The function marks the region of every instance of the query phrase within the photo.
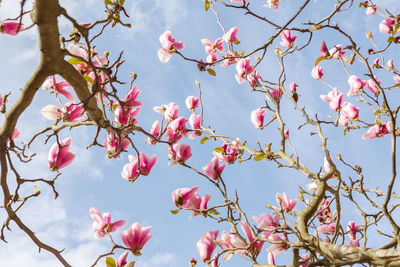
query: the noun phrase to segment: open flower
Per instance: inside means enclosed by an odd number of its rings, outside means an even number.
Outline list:
[[[311,73],[311,75],[314,79],[319,80],[320,80],[323,75],[324,75],[322,71],[323,71],[323,68],[320,66],[318,65],[314,67]]]
[[[55,93],[57,98],[59,93],[65,96],[68,100],[73,102],[74,100],[74,98],[72,94],[63,88],[68,87],[72,87],[68,82],[64,81],[56,82],[55,75],[53,75],[43,83],[42,88],[45,90],[50,90],[51,93]]]
[[[122,226],[127,222],[124,220],[120,220],[112,223],[111,220],[111,214],[107,212],[102,214],[101,216],[99,212],[96,207],[91,207],[89,211],[91,218],[94,220],[93,225],[93,229],[96,238],[100,238],[104,237],[107,233],[116,232],[117,228]]]
[[[344,97],[344,93],[340,92],[337,88],[334,88],[333,90],[328,93],[328,95],[320,95],[320,98],[324,101],[329,103],[330,105],[330,109],[336,111],[339,109],[340,109],[343,97]]]
[[[217,238],[219,233],[219,230],[212,230],[214,231],[209,231],[203,235],[200,239],[197,244],[197,249],[200,257],[203,262],[209,261],[211,259],[213,251],[214,251],[217,245],[215,241],[216,241]]]
[[[396,23],[395,19],[388,17],[387,17],[379,24],[379,28],[380,32],[384,33],[388,33],[388,34],[392,33],[392,32],[394,28],[395,23]]]
[[[281,45],[286,47],[289,48],[293,46],[293,44],[297,37],[297,35],[293,36],[291,36],[291,34],[290,30],[285,30],[281,32],[280,35],[282,39],[282,41],[280,43]]]
[[[209,164],[208,164],[204,167],[203,168],[204,173],[210,178],[215,180],[218,181],[226,165],[223,164],[219,165],[219,159],[216,157],[214,157],[210,162]]]
[[[57,172],[61,169],[71,164],[72,162],[75,158],[76,154],[69,151],[71,144],[72,143],[71,138],[67,138],[62,141],[58,143],[56,142],[51,148],[49,152],[48,161],[48,166],[51,171],[57,171]]]
[[[249,58],[244,58],[240,59],[238,63],[236,65],[237,74],[235,76],[236,79],[239,84],[240,84],[247,80],[247,76],[252,73],[255,69],[254,67],[250,65],[250,58],[248,57]]]
[[[135,223],[131,225],[128,229],[124,231],[120,234],[122,242],[130,249],[135,256],[139,256],[141,255],[140,251],[149,240],[151,239],[152,235],[149,235],[149,233],[152,228],[151,226],[147,227],[142,227],[139,223],[135,222]]]
[[[160,36],[159,40],[162,44],[162,48],[158,50],[158,56],[161,62],[166,63],[168,62],[171,57],[176,51],[184,48],[184,43],[180,41],[176,41],[172,36],[171,32],[170,31],[166,31]]]
[[[178,163],[178,164],[182,164],[186,162],[192,155],[190,146],[182,142],[183,143],[178,143],[168,147],[168,155],[170,160],[169,165],[171,166]]]
[[[266,110],[261,108],[259,108],[257,109],[252,111],[251,116],[251,121],[254,125],[257,128],[262,129],[264,121],[264,117],[265,117]]]
[[[283,193],[283,196],[279,193],[276,194],[276,199],[282,210],[287,213],[291,212],[291,211],[295,206],[297,202],[297,199],[291,200],[289,198],[286,193]]]
[[[224,49],[223,44],[223,39],[221,38],[217,38],[214,43],[207,39],[202,39],[201,41],[204,46],[205,44],[205,50],[207,54],[211,55],[216,53],[217,51],[222,52],[223,52]]]
[[[236,44],[240,42],[237,38],[236,36],[238,32],[238,28],[236,27],[234,27],[232,28],[224,34],[222,39],[228,44],[232,44],[232,43]]]

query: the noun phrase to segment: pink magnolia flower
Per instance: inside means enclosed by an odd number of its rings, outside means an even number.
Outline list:
[[[136,85],[134,85],[127,93],[125,97],[120,101],[124,103],[124,106],[125,108],[138,107],[142,105],[142,102],[136,100],[138,97],[140,93],[140,89],[139,91]]]
[[[222,152],[219,152],[213,151],[214,156],[218,158],[219,160],[232,164],[236,161],[238,155],[238,151],[237,149],[239,145],[240,140],[237,140],[230,144],[225,143],[221,145]]]
[[[320,46],[320,50],[321,56],[326,57],[328,57],[330,55],[326,44],[325,41],[322,41],[322,42]]]
[[[387,17],[379,24],[379,28],[380,32],[384,33],[388,33],[388,34],[392,33],[392,32],[394,28],[395,23],[396,23],[395,19],[391,18],[392,17]]]
[[[400,82],[400,75],[395,75],[397,76],[393,76],[393,80],[397,83],[395,84],[399,84]]]
[[[358,239],[354,239],[356,240],[350,240],[349,245],[352,246],[360,247],[360,244]]]
[[[178,141],[184,136],[186,137],[187,135],[187,131],[186,124],[188,120],[183,117],[179,117],[171,122],[168,127],[166,132],[166,136],[167,136],[169,142],[174,142],[174,143]]]
[[[373,67],[379,68],[380,66],[379,62],[379,58],[376,58],[373,62]]]
[[[362,139],[370,139],[380,137],[382,137],[390,133],[390,130],[389,123],[385,124],[384,123],[379,125],[377,124],[376,124],[369,129],[366,133],[362,135]]]
[[[193,131],[194,129],[194,133],[190,135],[189,136],[190,139],[195,139],[196,137],[201,135],[203,133],[198,129],[201,129],[201,122],[202,120],[201,115],[196,114],[192,114],[189,118],[189,123],[192,129]]]
[[[347,96],[352,96],[357,94],[357,92],[361,91],[364,86],[366,85],[365,81],[361,80],[361,79],[354,75],[352,75],[348,78],[348,82],[350,86],[350,90],[348,91]]]
[[[126,260],[129,253],[129,251],[125,251],[123,254],[122,253],[118,259],[117,263],[117,267],[124,267],[127,262]]]
[[[358,119],[359,113],[359,108],[355,106],[348,102],[345,102],[342,107],[340,111],[339,122],[342,126],[346,126],[348,123],[357,119]]]
[[[246,222],[242,221],[240,223],[241,227],[247,238],[249,244],[253,243],[255,241],[255,237],[250,227]],[[250,251],[255,255],[257,255],[261,252],[264,242],[262,241],[257,241],[250,247]]]
[[[222,64],[221,63],[221,67],[227,67],[233,64],[237,63],[237,59],[230,53],[227,53],[225,56],[225,58]]]
[[[289,88],[292,93],[296,92],[298,86],[295,82],[291,82],[293,83],[290,83]]]
[[[275,262],[273,254],[270,252],[268,254],[268,264],[275,265]]]
[[[202,39],[201,41],[204,46],[205,44],[205,49],[206,53],[211,55],[216,53],[217,51],[222,52],[224,51],[223,43],[223,39],[221,38],[217,38],[214,43],[207,39]]]
[[[301,258],[301,263],[304,263],[299,266],[301,267],[308,267],[309,265],[309,255],[307,254],[303,254],[299,257]]]
[[[322,71],[323,71],[323,68],[320,66],[318,65],[314,67],[311,73],[311,75],[314,79],[319,80],[320,80],[323,75],[324,75]]]
[[[43,83],[42,88],[45,90],[50,90],[51,93],[55,93],[57,98],[59,93],[63,95],[70,101],[74,102],[74,98],[72,94],[64,89],[66,87],[72,87],[68,82],[64,81],[56,82],[55,75],[54,75],[49,79],[48,79]]]
[[[204,173],[210,178],[215,180],[218,181],[226,165],[223,164],[219,165],[219,159],[216,157],[214,157],[210,162],[209,164],[208,164],[204,167],[203,168]]]
[[[199,188],[199,186],[196,186],[192,188],[181,188],[177,189],[172,192],[172,199],[175,205],[179,208],[181,207],[185,208],[189,208],[193,205],[190,204],[193,198],[195,197],[196,193],[196,192]]]
[[[278,214],[274,215],[274,217],[273,217],[268,214],[262,214],[258,217],[254,216],[252,216],[253,220],[257,223],[257,229],[264,232],[263,234],[266,238],[267,237],[277,229],[280,225],[279,221],[280,219],[280,215]]]
[[[140,174],[144,176],[148,176],[153,166],[157,163],[157,157],[158,156],[154,155],[149,158],[148,158],[146,154],[140,152],[139,156],[140,166],[140,171],[139,168],[139,163],[137,157],[138,156],[128,155],[129,161],[124,167],[121,173],[122,177],[127,180],[131,182],[135,180]]]
[[[330,109],[334,111],[336,111],[340,109],[344,93],[340,92],[337,88],[334,88],[333,90],[328,93],[328,95],[320,95],[320,98],[324,101],[329,103],[330,105]]]
[[[317,226],[317,230],[319,233],[328,234],[333,234],[335,232],[336,224],[335,222],[332,222],[328,224],[323,224],[318,227]]]
[[[126,151],[130,144],[130,141],[122,135],[116,135],[112,134],[114,133],[108,132],[107,136],[103,143],[103,145],[106,151],[108,159],[109,158],[113,158],[115,159],[119,157],[121,152]]]
[[[159,40],[162,44],[162,48],[158,50],[158,56],[161,62],[163,63],[167,63],[171,57],[176,51],[184,48],[184,43],[180,41],[176,41],[172,36],[171,32],[170,31],[166,31],[160,36]]]
[[[48,157],[48,168],[52,171],[57,171],[57,172],[61,169],[71,164],[72,162],[75,158],[76,154],[69,151],[71,144],[71,138],[67,138],[62,141],[58,143],[56,142],[50,149]]]
[[[12,141],[13,141],[20,136],[21,132],[20,134],[20,131],[16,128],[15,127],[11,137]]]
[[[151,129],[149,133],[155,137],[159,137],[160,131],[161,129],[160,124],[158,120],[156,120],[153,124]],[[145,142],[151,145],[155,144],[157,142],[154,138],[148,137]]]
[[[266,241],[273,244],[267,249],[267,251],[272,253],[275,258],[282,250],[283,250],[287,251],[289,247],[285,242],[288,241],[279,236],[279,235],[274,233],[274,234],[269,235]]]
[[[250,65],[250,58],[248,57],[249,58],[244,58],[240,59],[238,63],[236,65],[237,74],[235,76],[236,79],[239,84],[240,84],[247,80],[247,76],[252,73],[255,69],[254,67]]]
[[[312,191],[316,191],[318,188],[316,183],[314,182],[307,184],[306,186],[308,190]]]
[[[0,33],[7,34],[12,36],[16,36],[19,32],[23,31],[24,29],[23,30],[24,25],[18,22],[10,20],[3,20],[5,21],[0,21]],[[19,31],[18,29],[19,27]]]
[[[142,227],[139,223],[135,222],[135,223],[131,225],[128,229],[124,231],[120,234],[122,242],[130,249],[135,256],[139,256],[141,255],[140,251],[147,242],[151,239],[152,235],[148,235],[152,227],[151,226],[147,227]]]
[[[173,145],[168,147],[168,155],[170,160],[169,165],[171,166],[175,164],[182,164],[186,162],[192,155],[191,151],[191,147],[182,142]]]
[[[187,107],[190,111],[194,112],[195,110],[198,106],[200,102],[200,98],[198,97],[192,96],[188,96],[185,101],[185,103]]]
[[[6,101],[3,102],[3,97],[0,93],[0,108],[2,108],[2,106],[8,102],[8,100],[6,97]]]
[[[136,118],[140,111],[140,108],[134,108],[136,109],[124,107],[118,105],[115,110],[115,122],[116,122],[118,126],[125,126],[133,124],[134,125],[138,124],[139,122]]]
[[[283,40],[279,43],[283,46],[289,48],[293,46],[293,44],[297,37],[297,35],[293,36],[291,36],[291,34],[290,30],[285,30],[281,32],[280,35],[282,39]]]
[[[284,132],[285,139],[286,138],[290,137],[289,136],[289,129],[286,129]]]
[[[63,120],[67,122],[73,122],[82,119],[84,116],[84,110],[83,103],[77,104],[70,102],[68,103],[66,103],[64,108],[63,109]]]
[[[217,61],[218,59],[218,58],[217,54],[211,54],[207,56],[206,60],[208,63],[212,63]]]
[[[252,87],[256,87],[257,86],[261,83],[259,83],[259,78],[261,77],[260,73],[258,71],[254,71],[254,72],[250,74],[247,76],[247,80]]]
[[[251,116],[251,121],[254,125],[257,128],[261,129],[263,128],[264,118],[266,111],[265,109],[259,108],[257,109],[252,111]]]
[[[376,8],[375,5],[373,5],[368,7],[367,6],[366,13],[368,15],[370,15],[375,13],[376,12]]]
[[[295,206],[297,202],[297,199],[291,200],[289,198],[286,193],[283,193],[283,196],[279,193],[276,194],[276,199],[278,203],[283,211],[284,212],[288,213],[292,211],[292,210]]]
[[[57,106],[53,105],[48,105],[44,107],[43,107],[41,111],[41,114],[47,119],[52,120],[56,120],[61,119],[62,115],[62,112]]]
[[[139,154],[140,164],[140,174],[144,176],[148,176],[152,168],[156,163],[158,158],[157,159],[157,155],[152,155],[149,159],[145,153],[141,153]]]
[[[102,214],[101,216],[97,208],[93,207],[91,207],[89,211],[91,217],[94,221],[92,227],[96,238],[100,238],[104,237],[107,233],[116,232],[117,228],[122,226],[127,222],[124,220],[120,220],[113,223],[111,221],[111,214],[107,212]]]
[[[353,221],[349,221],[348,225],[347,226],[348,235],[350,240],[355,240],[356,238],[356,234],[357,232],[360,228],[360,226],[355,224],[355,222]]]
[[[393,59],[391,59],[387,61],[387,67],[391,70],[395,69],[394,68]]]
[[[274,87],[272,91],[270,91],[271,96],[275,101],[279,101],[282,98],[283,92],[281,87]],[[268,94],[267,97],[269,98]]]
[[[197,249],[200,257],[203,262],[209,261],[210,260],[215,249],[217,245],[216,242],[215,242],[218,236],[219,232],[219,230],[212,230],[214,231],[209,231],[203,235],[200,239],[197,244]]]
[[[279,4],[280,0],[267,0],[267,4],[263,6],[266,7],[270,8],[274,7],[276,11],[278,10],[279,6]]]
[[[223,35],[222,39],[228,44],[232,44],[232,43],[236,44],[240,42],[237,38],[236,36],[238,32],[238,27],[233,27],[227,32]]]
[[[343,45],[339,44],[337,45],[331,49],[329,51],[330,56],[331,54],[331,58],[336,59],[342,58],[340,57],[346,53],[347,52],[342,50],[342,46]]]
[[[170,122],[174,120],[179,117],[179,106],[175,103],[172,102],[165,106],[165,112],[163,113],[165,118],[168,122]]]
[[[373,93],[376,95],[380,94],[379,93],[379,89],[378,86],[374,80],[373,79],[369,79],[366,83],[366,87]],[[381,81],[377,79],[377,76],[374,76],[375,80],[377,81],[380,86],[381,82]]]

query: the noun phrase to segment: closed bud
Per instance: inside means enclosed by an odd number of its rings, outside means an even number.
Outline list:
[[[369,39],[373,38],[372,32],[366,32],[366,37]]]

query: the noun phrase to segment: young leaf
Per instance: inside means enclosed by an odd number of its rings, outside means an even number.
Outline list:
[[[106,266],[109,267],[116,267],[116,263],[114,259],[111,257],[106,257]]]
[[[321,56],[317,58],[314,64],[316,66],[323,60],[328,59],[328,57]]]
[[[258,154],[254,156],[253,160],[255,161],[259,161],[265,158],[266,156],[266,154],[264,153],[258,153]]]
[[[90,76],[86,75],[83,76],[83,77],[87,82],[94,83],[94,81]]]
[[[180,209],[175,209],[177,210],[170,210],[171,213],[175,215],[177,215],[180,211]]]
[[[220,214],[217,210],[213,208],[214,209],[209,210],[208,213],[208,214],[219,215]]]
[[[73,65],[75,65],[83,63],[84,61],[80,59],[75,57],[71,57],[67,62]]]
[[[217,147],[213,150],[218,153],[222,153],[223,151],[224,150],[220,147]]]
[[[206,70],[208,71],[207,72],[212,76],[216,76],[216,72],[212,69],[210,68]]]
[[[200,141],[201,144],[203,144],[208,140],[210,139],[207,137],[203,137]]]
[[[210,6],[210,2],[207,0],[205,0],[204,3],[205,12],[206,10],[207,12]]]

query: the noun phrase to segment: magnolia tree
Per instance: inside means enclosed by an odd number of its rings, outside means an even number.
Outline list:
[[[123,160],[119,157],[127,152],[129,161],[120,171],[123,179],[135,188],[135,181],[150,174],[158,159],[167,157],[172,168],[184,168],[208,182],[208,188],[201,187],[207,194],[198,194],[199,186],[177,188],[172,193],[171,216],[184,213],[197,219],[211,221],[213,226],[189,246],[197,246],[198,253],[188,265],[229,266],[231,257],[241,257],[253,266],[273,266],[276,261],[287,266],[337,266],[359,264],[400,266],[400,229],[397,216],[400,196],[393,192],[399,183],[397,177],[397,138],[400,134],[396,121],[400,109],[398,92],[400,84],[398,52],[400,16],[372,1],[356,2],[352,0],[325,1],[321,3],[308,0],[293,2],[276,0],[260,1],[232,0],[203,0],[205,14],[214,13],[215,27],[221,32],[215,41],[208,37],[199,40],[205,49],[193,54],[185,53],[185,40],[195,36],[175,36],[172,29],[160,33],[158,57],[162,63],[196,65],[201,74],[214,76],[232,69],[236,73],[230,77],[261,100],[260,106],[248,111],[248,120],[263,133],[263,140],[248,140],[222,132],[203,116],[208,108],[201,95],[208,90],[196,81],[197,93],[188,92],[184,107],[179,107],[174,99],[154,107],[142,105],[140,91],[136,83],[141,76],[119,77],[125,61],[123,54],[112,55],[95,47],[106,31],[113,31],[116,27],[130,27],[125,0],[104,0],[104,18],[94,21],[76,21],[57,0],[35,0],[32,7],[21,0],[19,16],[1,20],[0,32],[17,38],[22,31],[38,32],[40,61],[22,89],[0,95],[0,109],[3,115],[0,136],[1,187],[3,198],[2,208],[6,213],[1,231],[1,240],[13,243],[6,238],[12,222],[32,240],[33,245],[54,255],[63,266],[71,266],[61,249],[38,238],[33,229],[18,215],[22,207],[29,209],[31,199],[40,198],[41,188],[48,186],[58,198],[58,181],[64,178],[61,172],[79,162],[79,155],[70,147],[74,140],[60,137],[68,134],[68,129],[91,127],[95,129],[92,141],[87,148],[103,147],[108,160]],[[89,210],[95,238],[109,239],[109,251],[99,251],[92,265],[109,266],[139,266],[143,247],[152,241],[151,226],[123,220],[114,220],[109,213],[93,207]],[[276,203],[265,203],[262,195],[258,199],[266,207],[257,214],[248,214],[239,201],[244,194],[223,172],[235,165],[245,169],[252,166],[249,161],[279,168],[283,177],[287,168],[306,177],[309,183],[292,185],[299,195],[283,193],[279,188],[269,188],[266,192],[276,194]],[[369,175],[362,158],[353,158],[351,151],[336,151],[335,146],[356,139],[366,145],[379,139],[387,140],[380,143],[388,147],[380,178]],[[37,96],[40,87],[54,96],[52,101],[41,107],[41,113],[49,121],[48,126],[22,141],[19,135],[26,127],[17,123]],[[237,11],[237,19],[255,20],[272,33],[258,46],[241,38],[242,28],[224,24],[224,11]],[[20,174],[20,169],[27,168],[36,155],[31,146],[43,140],[48,150],[47,168],[55,174],[46,178],[26,177]],[[311,63],[296,70],[313,82],[318,89],[307,91],[299,81],[291,79],[290,67],[304,51],[312,51]],[[372,30],[379,29],[377,37],[370,32],[348,31],[349,19],[357,12],[368,18],[380,17],[380,24],[371,23]],[[293,138],[300,130],[310,133],[324,158],[315,157],[312,163],[305,159],[309,151]],[[152,109],[160,115],[149,130],[138,121],[143,109]],[[145,142],[150,146],[166,146],[168,153],[148,156],[138,148]],[[58,18],[64,18],[71,26],[70,36],[60,34]],[[195,143],[205,145],[212,143],[212,149],[200,152],[192,148]],[[274,61],[279,67],[275,76],[263,65]],[[354,210],[351,220],[343,215],[343,208]],[[305,16],[306,9],[318,9],[313,18]],[[279,22],[268,18],[271,11],[280,16]],[[295,6],[295,13],[284,12],[287,5]],[[29,16],[33,24],[24,26],[23,19]],[[315,95],[320,96],[320,103],[309,102]],[[364,157],[373,159],[375,151],[369,151]],[[323,106],[322,111],[315,112],[314,104]],[[209,162],[205,166],[198,163],[203,157]],[[245,29],[256,34],[259,29]],[[288,113],[298,113],[295,120]],[[15,94],[15,101],[7,101]],[[128,77],[131,83],[123,83]]]

